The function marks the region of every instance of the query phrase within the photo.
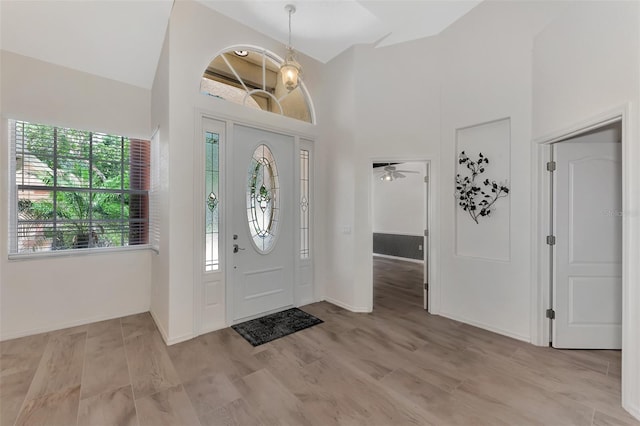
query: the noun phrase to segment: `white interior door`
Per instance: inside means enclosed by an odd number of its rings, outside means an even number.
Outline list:
[[[555,348],[621,349],[621,315],[622,307],[621,280],[622,230],[621,143],[577,142],[567,141],[554,145],[554,156],[557,166],[554,176],[554,225],[556,240],[554,251],[554,293],[553,297],[555,314],[552,341]]]
[[[429,215],[429,197],[430,173],[429,162],[425,166],[424,192],[425,196],[425,230],[423,243],[424,263],[423,275],[424,277],[423,304],[423,309],[428,310],[428,299],[429,293],[428,289],[429,285],[428,272],[429,258],[430,254],[429,250],[430,244],[430,231],[429,226],[430,222]]]
[[[232,281],[229,287],[232,291],[233,305],[232,320],[236,322],[292,306],[294,299],[294,197],[294,147],[294,137],[243,126],[235,125],[234,130],[232,161],[233,185],[232,242],[231,253],[233,266]]]

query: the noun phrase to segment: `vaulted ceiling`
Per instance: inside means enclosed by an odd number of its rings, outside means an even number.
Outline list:
[[[0,0],[0,48],[23,55],[145,88],[151,87],[174,0]],[[385,1],[353,0],[297,0],[281,1],[237,0],[232,1],[210,0],[197,0],[202,4],[286,44],[287,40],[288,18],[285,5],[293,2],[298,10],[292,17],[293,45],[297,50],[322,62],[327,62],[351,46],[364,43],[385,46],[437,34],[477,5],[481,0],[389,0]]]
[[[377,42],[377,46],[386,46],[438,34],[478,4],[481,0],[373,0],[277,0],[271,1],[239,0],[233,1],[197,0],[201,3],[235,20],[245,24],[286,44],[288,35],[288,16],[284,6],[294,4],[297,10],[292,16],[292,44],[298,50],[322,62],[327,62],[348,48],[356,44],[372,44]]]

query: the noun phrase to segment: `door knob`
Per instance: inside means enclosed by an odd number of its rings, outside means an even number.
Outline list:
[[[238,253],[238,251],[242,250],[246,250],[243,248],[241,248],[237,245],[239,244],[233,244],[233,253]]]

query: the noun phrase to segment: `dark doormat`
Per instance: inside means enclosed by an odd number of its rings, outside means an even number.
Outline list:
[[[279,312],[255,319],[231,326],[239,334],[255,347],[274,340],[321,323],[323,323],[323,321],[297,308],[292,308],[287,310]]]

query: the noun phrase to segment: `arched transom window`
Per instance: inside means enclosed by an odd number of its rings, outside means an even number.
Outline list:
[[[307,122],[314,123],[314,117],[311,99],[302,81],[294,90],[288,91],[282,81],[279,69],[283,61],[276,55],[264,49],[252,47],[234,47],[226,50],[216,57],[208,66],[203,75],[201,82],[201,92],[205,94],[230,101],[251,108],[264,110]]]

